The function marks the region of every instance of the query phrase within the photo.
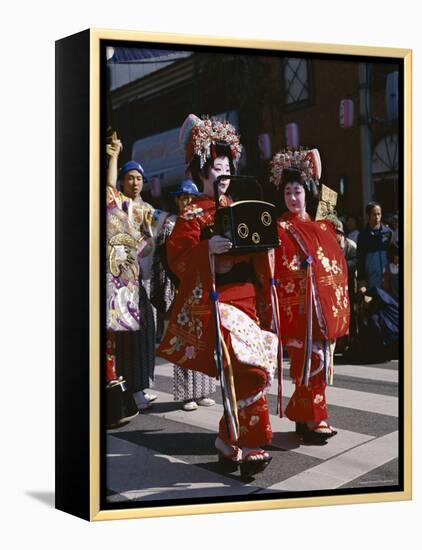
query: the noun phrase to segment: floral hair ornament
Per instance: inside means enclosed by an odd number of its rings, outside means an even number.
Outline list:
[[[200,168],[202,168],[208,159],[216,157],[215,146],[218,143],[224,143],[228,146],[232,160],[236,163],[239,161],[242,151],[239,138],[234,127],[226,121],[221,121],[217,119],[204,116],[201,119],[193,114],[189,114],[182,125],[179,132],[179,144],[185,148],[185,154],[186,162],[190,163],[195,154],[200,158]]]
[[[289,148],[281,151],[274,156],[271,162],[271,173],[270,182],[278,188],[282,180],[283,171],[287,169],[292,170],[297,170],[300,174],[303,184],[312,181],[317,183],[321,177],[322,169],[320,156],[318,149],[309,149],[301,147],[297,149]]]

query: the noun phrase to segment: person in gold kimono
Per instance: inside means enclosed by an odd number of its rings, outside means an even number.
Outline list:
[[[151,272],[153,253],[163,234],[168,214],[157,209],[142,200],[141,193],[145,177],[144,170],[138,162],[132,160],[127,162],[118,170],[118,160],[122,147],[121,141],[115,138],[107,145],[108,164],[107,175],[107,237],[108,241],[107,302],[107,326],[109,337],[108,347],[109,355],[115,358],[114,374],[124,375],[140,410],[148,409],[156,397],[147,391],[153,384],[155,360],[155,327],[153,311],[147,292]],[[113,376],[112,368],[109,368],[108,376]]]

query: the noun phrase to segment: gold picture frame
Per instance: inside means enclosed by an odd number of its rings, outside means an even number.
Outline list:
[[[412,498],[412,412],[411,339],[412,267],[411,259],[412,237],[412,173],[411,169],[412,141],[412,51],[405,49],[224,38],[202,36],[91,29],[57,42],[56,51],[57,126],[56,199],[57,295],[56,416],[56,507],[91,521],[241,511],[262,510],[370,502],[407,500]],[[103,449],[101,442],[103,412],[101,398],[101,325],[102,319],[101,286],[102,276],[101,233],[103,209],[101,203],[101,150],[104,126],[103,116],[102,55],[104,45],[120,43],[141,47],[170,47],[174,45],[195,49],[205,47],[215,53],[228,50],[247,55],[275,55],[280,52],[310,56],[331,56],[343,59],[366,58],[374,63],[384,58],[397,63],[401,72],[399,145],[401,149],[399,179],[403,177],[402,204],[402,239],[401,246],[403,272],[401,337],[403,354],[400,362],[399,391],[400,476],[402,481],[392,490],[341,492],[333,490],[331,494],[283,498],[204,503],[176,503],[169,505],[140,506],[134,505],[103,509],[100,496],[105,473],[100,468]],[[86,206],[76,213],[73,227],[67,214],[79,189]],[[76,282],[77,292],[68,294],[69,285],[76,283],[71,276],[80,277]],[[69,353],[73,348],[79,361],[70,363]],[[76,327],[77,319],[84,315],[83,326]],[[74,258],[65,256],[70,245]],[[74,311],[70,311],[73,299]],[[81,120],[74,119],[79,113]],[[76,180],[75,188],[69,189]]]

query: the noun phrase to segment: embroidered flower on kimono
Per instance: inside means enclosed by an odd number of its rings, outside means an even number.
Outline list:
[[[299,270],[300,266],[300,260],[299,256],[295,255],[294,255],[292,259],[292,261],[290,265],[290,269],[294,271]]]
[[[305,278],[301,278],[299,282],[299,286],[300,290],[302,293],[306,291],[306,280]]]
[[[182,341],[176,336],[175,336],[170,340],[170,344],[174,347],[175,351],[180,351],[182,343]]]
[[[332,271],[335,275],[342,272],[340,266],[337,265],[337,261],[335,260],[333,260],[332,263]]]
[[[321,230],[325,231],[327,230],[327,226],[323,223],[321,223],[320,226]]]
[[[295,289],[295,286],[293,282],[291,281],[289,281],[287,285],[285,285],[284,289],[287,295],[288,294],[293,293]]]
[[[198,286],[194,288],[193,292],[193,296],[198,300],[202,298],[202,287]]]
[[[220,309],[220,317],[223,319],[228,319],[230,315],[228,310],[226,309]]]
[[[336,298],[339,303],[341,299],[341,293],[342,295],[341,291],[339,287],[337,287],[335,291]]]
[[[188,359],[194,359],[196,356],[196,351],[194,347],[195,346],[189,346],[185,348],[185,354]]]
[[[291,322],[293,318],[292,310],[290,306],[286,307],[288,308],[284,308],[284,310],[288,319],[289,322]]]
[[[189,318],[187,314],[186,310],[181,310],[177,317],[177,323],[183,326],[188,322]]]
[[[328,258],[324,256],[321,262],[326,272],[330,272],[331,270],[330,262]]]
[[[314,399],[314,404],[319,404],[324,401],[324,399],[323,395],[319,394],[317,394]]]
[[[264,344],[269,347],[271,347],[273,340],[273,335],[267,334],[266,334],[264,336]]]
[[[338,310],[333,304],[332,308],[333,312],[333,315],[335,318],[338,317]]]
[[[250,426],[254,426],[258,424],[259,422],[259,417],[257,416],[252,416],[250,419],[249,424]]]
[[[188,221],[198,217],[202,215],[204,211],[203,209],[196,206],[190,206],[186,207],[181,216],[184,219]]]
[[[343,302],[343,307],[346,308],[347,308],[348,304],[348,300],[347,296],[345,296]]]
[[[286,255],[283,255],[283,266],[288,268],[287,269],[291,271],[296,271],[299,269],[300,265],[300,260],[299,256],[295,255],[293,255],[292,260],[290,263]]]
[[[118,228],[120,223],[119,217],[116,216],[112,214],[108,214],[107,222],[107,226],[111,228],[111,229],[116,228]]]
[[[324,258],[324,254],[323,250],[321,246],[319,246],[317,250],[317,256],[318,260],[322,260]]]
[[[241,328],[244,320],[242,316],[243,315],[238,315],[235,317],[235,321],[237,325]]]

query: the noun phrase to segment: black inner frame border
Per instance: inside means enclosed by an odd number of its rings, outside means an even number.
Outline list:
[[[403,260],[404,212],[404,102],[405,93],[404,72],[404,59],[359,55],[333,54],[284,50],[259,49],[236,47],[197,45],[178,43],[167,43],[100,39],[100,134],[97,138],[100,144],[100,188],[99,192],[100,216],[100,356],[100,365],[105,365],[106,335],[106,312],[103,306],[106,302],[106,280],[105,273],[106,251],[105,247],[106,237],[106,219],[104,207],[106,200],[105,178],[106,172],[105,160],[102,156],[106,146],[107,112],[107,70],[106,47],[126,47],[186,51],[220,54],[235,54],[247,56],[255,56],[294,57],[311,59],[369,63],[390,63],[398,65],[399,77],[399,113],[398,122],[399,164],[399,183],[401,183],[399,202],[400,213],[399,220],[399,229],[401,237],[399,244],[399,255]],[[400,271],[400,311],[399,371],[399,483],[394,486],[377,486],[362,488],[308,491],[300,491],[292,493],[235,495],[224,497],[224,502],[230,503],[253,502],[334,496],[400,492],[404,490],[404,321],[405,310],[403,301],[404,293],[404,275],[402,267]],[[144,509],[201,504],[223,503],[222,497],[204,497],[180,499],[163,499],[141,503],[137,502],[107,503],[106,486],[106,440],[105,417],[105,369],[100,369],[100,510]]]

